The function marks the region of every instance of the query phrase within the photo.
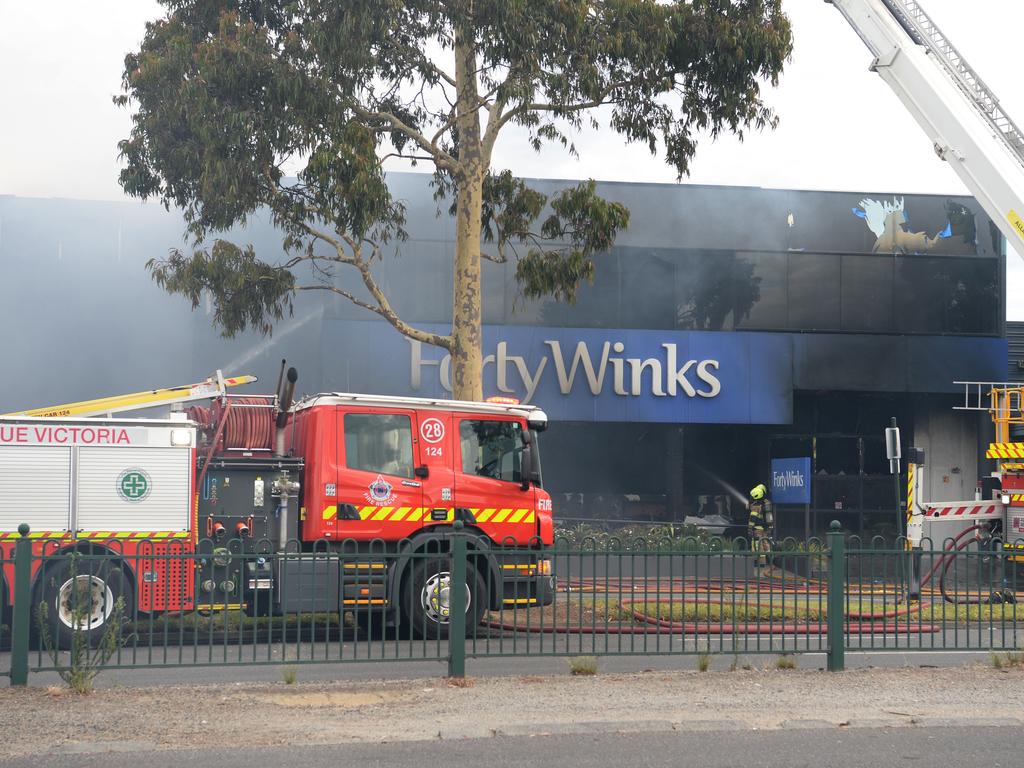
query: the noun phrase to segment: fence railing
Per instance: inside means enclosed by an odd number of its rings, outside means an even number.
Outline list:
[[[204,541],[196,547],[144,541],[122,551],[87,542],[71,554],[66,540],[35,541],[24,531],[13,547],[0,547],[4,587],[0,608],[0,650],[9,650],[9,664],[0,666],[13,685],[25,685],[30,672],[66,671],[84,660],[101,668],[311,664],[392,661],[446,661],[450,676],[464,676],[467,658],[530,656],[827,654],[829,670],[842,670],[845,651],[1014,650],[1024,646],[1018,550],[984,534],[908,553],[905,547],[844,536],[836,523],[824,541],[765,543],[684,538],[560,542],[552,549],[502,548],[457,525],[425,548],[376,542],[370,545],[320,543],[307,552],[294,542],[282,552],[270,551],[269,542],[243,549]]]

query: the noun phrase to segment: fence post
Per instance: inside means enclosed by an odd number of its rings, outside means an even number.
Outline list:
[[[827,535],[829,554],[829,571],[827,597],[827,632],[828,636],[827,667],[829,671],[842,671],[844,667],[845,642],[844,621],[845,607],[844,603],[846,560],[844,536],[839,521],[832,521]]]
[[[22,522],[17,529],[20,536],[15,545],[14,584],[10,681],[11,686],[27,686],[30,625],[31,614],[30,605],[31,557],[31,541],[28,537],[30,526]]]
[[[449,585],[449,639],[448,674],[449,678],[465,678],[466,638],[466,604],[467,592],[466,583],[467,547],[463,521],[455,520],[453,526],[451,551],[452,561]],[[478,594],[473,599],[481,599]]]

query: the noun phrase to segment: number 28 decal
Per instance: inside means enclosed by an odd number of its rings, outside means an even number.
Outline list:
[[[444,423],[440,420],[436,418],[429,418],[422,422],[420,428],[421,436],[425,442],[432,444],[440,443],[444,439],[445,433]]]

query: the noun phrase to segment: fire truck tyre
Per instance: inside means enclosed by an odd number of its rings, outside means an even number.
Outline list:
[[[123,615],[130,616],[132,609],[132,588],[121,569],[116,566],[103,565],[91,572],[79,565],[78,571],[68,562],[57,566],[41,585],[40,602],[46,603],[46,626],[53,644],[60,650],[70,650],[76,631],[80,631],[90,647],[98,646],[114,617],[119,598],[123,598]]]
[[[449,629],[449,595],[450,583],[449,562],[445,559],[429,559],[414,564],[405,580],[401,598],[404,622],[416,637],[430,640],[447,638]],[[482,620],[487,602],[483,580],[472,564],[467,563],[466,570],[467,595],[466,624],[467,633]]]

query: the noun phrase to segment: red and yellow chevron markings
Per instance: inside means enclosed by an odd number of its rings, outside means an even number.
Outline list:
[[[426,522],[453,522],[455,518],[455,508],[448,508],[446,520],[437,520],[431,517],[436,508],[424,507],[361,506],[357,508],[361,520],[365,521],[395,523]],[[478,523],[505,524],[532,524],[536,522],[535,510],[527,508],[471,508],[470,511]],[[337,519],[337,505],[329,505],[322,511],[322,519],[326,521]]]
[[[986,453],[986,458],[1001,459],[1024,459],[1024,443],[1018,442],[1011,442],[1007,443],[991,443]]]

